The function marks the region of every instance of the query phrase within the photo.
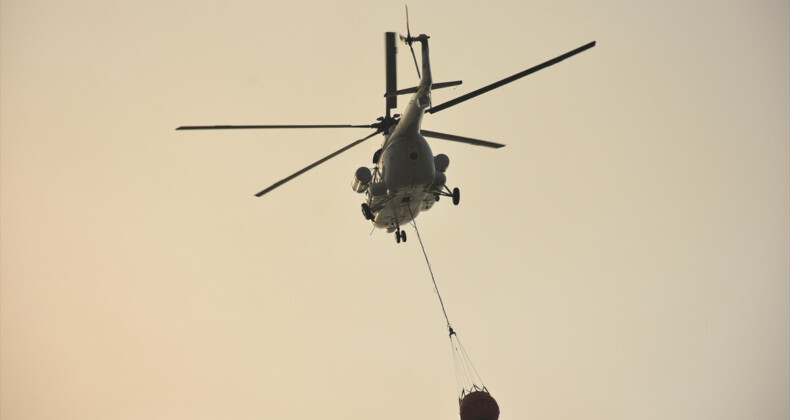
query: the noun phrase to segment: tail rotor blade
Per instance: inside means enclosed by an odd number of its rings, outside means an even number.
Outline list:
[[[321,159],[289,176],[277,182],[254,195],[260,197],[269,192],[302,174],[336,156],[346,151],[372,137],[380,132],[376,131],[365,137],[360,139],[359,139]]]
[[[478,96],[509,83],[548,67],[558,63],[564,60],[587,50],[595,46],[597,42],[593,41],[578,48],[533,67],[469,93],[426,110],[429,113],[435,113],[463,102]]]
[[[407,36],[410,40],[411,39],[409,22],[409,18],[408,5],[405,5],[406,20],[407,32]]]
[[[416,70],[417,70],[418,78],[421,79],[421,74],[419,68],[418,62],[417,61],[415,52],[412,45],[412,42],[408,42],[408,44],[412,54]]]
[[[415,52],[412,45],[413,43],[413,38],[411,37],[409,24],[409,20],[408,5],[405,6],[406,14],[407,35],[405,38],[401,36],[401,40],[405,42],[409,47],[411,51],[417,72],[419,78],[421,79],[420,69],[417,61]]]

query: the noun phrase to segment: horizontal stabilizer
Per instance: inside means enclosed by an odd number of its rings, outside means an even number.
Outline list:
[[[415,93],[419,87],[415,87],[417,86],[409,88],[395,91],[396,92],[389,92],[384,95],[386,98],[392,97],[396,97],[400,95]],[[462,84],[462,81],[458,81],[444,82],[432,84],[431,90],[433,90],[455,86]]]

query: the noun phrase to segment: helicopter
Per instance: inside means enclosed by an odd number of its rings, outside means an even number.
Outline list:
[[[260,191],[255,196],[260,197],[317,166],[379,134],[383,134],[384,140],[372,158],[373,167],[362,166],[355,171],[351,184],[353,191],[366,196],[360,207],[364,218],[372,223],[375,228],[386,229],[388,233],[395,233],[396,243],[406,242],[407,234],[401,227],[415,219],[421,212],[429,210],[442,196],[451,197],[454,206],[460,203],[460,189],[448,187],[446,173],[450,158],[444,154],[434,155],[425,137],[434,138],[490,148],[502,148],[504,144],[427,130],[421,128],[424,115],[437,113],[574,56],[595,46],[594,41],[518,73],[438,105],[432,105],[431,90],[460,85],[461,81],[434,83],[431,72],[428,35],[412,36],[409,28],[407,8],[406,16],[407,36],[391,32],[385,32],[386,100],[385,115],[370,124],[254,125],[221,125],[181,126],[175,130],[288,129],[314,129],[357,128],[374,129],[372,133],[351,143]],[[419,86],[397,90],[396,58],[398,38],[410,48],[419,80]],[[402,114],[393,114],[390,110],[397,109],[397,96],[413,94]],[[419,43],[421,47],[421,67],[418,63],[413,43]]]

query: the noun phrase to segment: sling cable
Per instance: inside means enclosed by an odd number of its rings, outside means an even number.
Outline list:
[[[490,394],[481,379],[464,348],[457,334],[452,327],[448,316],[433,273],[432,268],[413,217],[411,223],[415,230],[434,286],[434,291],[438,297],[441,308],[447,324],[452,350],[459,400],[459,408],[461,420],[498,420],[500,412],[497,402]]]

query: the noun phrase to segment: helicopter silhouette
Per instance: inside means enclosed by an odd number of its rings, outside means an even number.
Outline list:
[[[355,128],[374,129],[372,133],[357,140],[267,187],[254,195],[260,197],[325,162],[379,134],[383,135],[384,141],[372,157],[373,167],[362,166],[355,171],[351,184],[353,191],[366,196],[361,206],[363,216],[377,228],[386,229],[388,233],[395,233],[396,242],[406,242],[407,236],[401,227],[432,207],[442,196],[451,197],[454,205],[460,203],[460,189],[448,187],[446,173],[450,160],[446,154],[434,155],[425,137],[434,138],[490,148],[502,148],[504,144],[422,129],[423,115],[437,113],[574,56],[595,46],[594,41],[518,73],[438,105],[432,105],[431,90],[460,85],[461,81],[433,83],[431,71],[428,35],[412,36],[409,28],[407,8],[406,15],[407,36],[400,35],[400,40],[409,46],[420,81],[417,87],[397,90],[396,60],[398,36],[395,32],[385,32],[386,82],[386,112],[372,124],[232,125],[181,126],[176,130],[288,129],[318,129]],[[392,114],[391,110],[397,108],[397,97],[409,94],[413,95],[402,114]],[[419,43],[421,47],[421,67],[418,63],[413,43]]]

